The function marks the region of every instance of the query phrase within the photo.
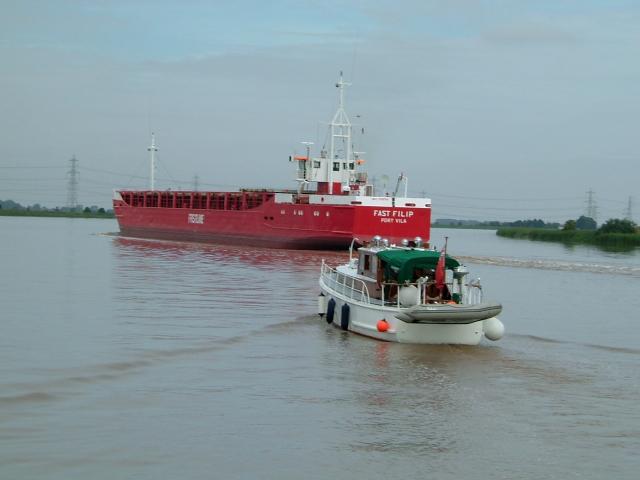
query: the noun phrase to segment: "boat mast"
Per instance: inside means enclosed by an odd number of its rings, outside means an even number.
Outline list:
[[[352,143],[351,139],[352,127],[351,123],[344,109],[344,88],[352,84],[343,81],[343,74],[341,70],[339,81],[335,84],[339,91],[339,103],[338,108],[330,124],[331,132],[329,159],[327,163],[327,177],[329,185],[329,194],[333,193],[333,164],[335,161],[346,162],[348,166],[352,159]],[[342,142],[342,150],[344,157],[343,159],[339,158],[336,152],[337,147]]]
[[[155,154],[158,150],[155,144],[155,136],[152,131],[151,138],[151,144],[147,149],[150,153],[150,190],[153,191],[155,190],[155,172],[156,168],[155,161]]]

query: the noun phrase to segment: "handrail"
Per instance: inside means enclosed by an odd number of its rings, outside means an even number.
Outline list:
[[[330,285],[333,289],[341,293],[345,296],[351,299],[358,300],[365,303],[371,303],[368,287],[365,282],[352,276],[348,276],[327,265],[323,261],[321,271],[321,276],[326,284]]]
[[[356,300],[369,304],[374,303],[371,300],[368,287],[364,281],[349,275],[339,272],[336,268],[332,268],[323,261],[321,268],[321,277],[325,283],[336,291],[348,298]],[[392,299],[385,298],[384,293],[384,286],[390,286],[394,285],[398,287],[398,293],[400,288],[410,285],[418,287],[418,303],[423,304],[426,299],[426,292],[423,290],[427,283],[419,282],[406,282],[401,284],[394,282],[382,282],[382,299],[374,301],[376,304],[389,305],[396,305],[399,309],[401,306],[399,293]],[[482,289],[479,284],[469,283],[464,284],[466,293],[462,295],[462,303],[470,305],[482,303]]]

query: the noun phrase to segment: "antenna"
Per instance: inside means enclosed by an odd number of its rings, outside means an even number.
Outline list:
[[[352,125],[344,109],[344,90],[346,86],[350,86],[352,84],[343,81],[343,73],[341,70],[339,81],[335,84],[339,91],[339,101],[338,108],[330,124],[331,136],[330,143],[329,160],[327,164],[328,173],[327,177],[329,184],[329,194],[333,194],[333,164],[336,160],[346,162],[350,162],[352,157],[352,135]],[[336,143],[341,144],[344,157],[343,159],[338,159]]]
[[[199,176],[196,174],[195,176],[194,174],[193,190],[197,192],[199,187]]]
[[[151,144],[147,149],[150,153],[150,190],[153,191],[155,190],[155,172],[156,168],[155,159],[155,154],[158,150],[155,144],[155,135],[152,131],[151,138]]]
[[[77,197],[78,177],[77,165],[78,161],[74,154],[70,160],[70,168],[68,172],[68,190],[67,205],[69,209],[74,210],[78,207]]]

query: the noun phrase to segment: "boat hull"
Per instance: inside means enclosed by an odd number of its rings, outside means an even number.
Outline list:
[[[376,235],[381,235],[393,242],[399,242],[404,238],[419,236],[428,241],[430,230],[430,208],[409,208],[391,207],[383,211],[392,215],[391,224],[388,217],[379,217],[380,210],[376,207],[347,205],[315,204],[277,204],[272,199],[255,208],[243,210],[152,207],[130,206],[119,197],[114,200],[114,210],[122,235],[130,237],[254,246],[293,249],[318,249],[327,250],[348,248],[354,238],[365,241]],[[398,214],[398,218],[393,218],[394,211]]]
[[[484,321],[494,319],[497,317],[484,318],[463,323],[454,323],[444,317],[440,322],[434,316],[427,321],[405,321],[398,317],[398,313],[405,309],[362,302],[349,298],[341,293],[327,286],[321,279],[320,287],[328,305],[331,300],[335,302],[331,322],[335,325],[353,332],[381,340],[403,343],[432,344],[451,344],[474,345],[479,344],[484,336]],[[388,326],[387,331],[379,331],[377,323],[381,320],[385,320]],[[343,309],[346,304],[349,309]]]

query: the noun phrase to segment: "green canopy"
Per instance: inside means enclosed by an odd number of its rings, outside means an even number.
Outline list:
[[[414,269],[418,268],[435,270],[440,256],[440,252],[427,250],[393,249],[395,250],[384,250],[377,253],[378,258],[385,263],[385,274],[387,278],[391,276],[392,271],[397,274],[397,281],[401,283],[407,280],[412,280]],[[461,265],[458,261],[446,254],[445,261],[445,269],[453,269]]]

